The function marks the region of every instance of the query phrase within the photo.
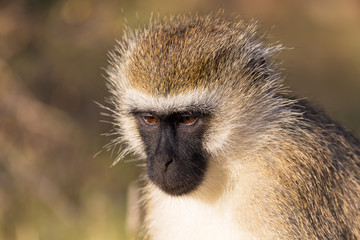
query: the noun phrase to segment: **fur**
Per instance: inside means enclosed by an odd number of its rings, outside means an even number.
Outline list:
[[[360,239],[360,142],[321,112],[312,108],[306,102],[290,98],[282,87],[282,79],[274,59],[282,45],[267,44],[267,39],[258,34],[255,22],[247,23],[243,21],[234,22],[225,20],[218,16],[210,15],[203,18],[178,15],[165,19],[152,21],[148,28],[134,33],[129,31],[116,49],[111,54],[111,63],[107,71],[116,129],[118,136],[114,142],[126,146],[118,159],[131,152],[143,160],[146,155],[136,122],[130,111],[137,110],[163,112],[200,110],[211,112],[211,119],[204,135],[203,147],[209,156],[209,166],[202,184],[198,189],[185,196],[173,197],[165,194],[150,182],[146,184],[143,195],[146,213],[145,222],[146,237],[154,239]]]

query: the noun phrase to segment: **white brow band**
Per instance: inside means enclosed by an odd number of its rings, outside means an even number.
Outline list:
[[[196,111],[200,110],[206,112],[212,111],[215,108],[218,97],[217,98],[215,94],[205,90],[200,91],[198,90],[174,96],[160,96],[154,97],[134,89],[128,89],[123,96],[123,102],[125,107],[127,111],[147,111],[165,113],[173,112],[192,111]]]

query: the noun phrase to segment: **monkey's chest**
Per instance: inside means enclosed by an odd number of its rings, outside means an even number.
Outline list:
[[[230,240],[234,239],[239,240],[252,240],[257,238],[247,230],[245,226],[242,226],[241,221],[237,220],[231,207],[221,206],[216,206],[189,199],[179,199],[171,198],[156,202],[150,210],[147,217],[148,221],[148,229],[152,239],[163,240],[173,239],[200,240],[204,239],[209,240],[227,239]]]

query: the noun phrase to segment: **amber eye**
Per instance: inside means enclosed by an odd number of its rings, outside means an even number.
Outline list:
[[[144,116],[143,118],[146,123],[150,125],[153,125],[158,124],[159,120],[157,117],[149,115],[150,116]]]
[[[197,117],[193,116],[182,116],[180,119],[180,123],[183,124],[188,125],[192,125],[196,123],[197,119]]]

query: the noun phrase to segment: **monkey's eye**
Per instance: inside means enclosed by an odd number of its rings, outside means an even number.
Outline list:
[[[159,119],[157,117],[150,115],[146,116],[143,117],[143,118],[146,123],[150,125],[155,125],[159,123]]]
[[[182,116],[179,121],[179,123],[186,125],[194,125],[197,121],[198,118],[194,116]]]

